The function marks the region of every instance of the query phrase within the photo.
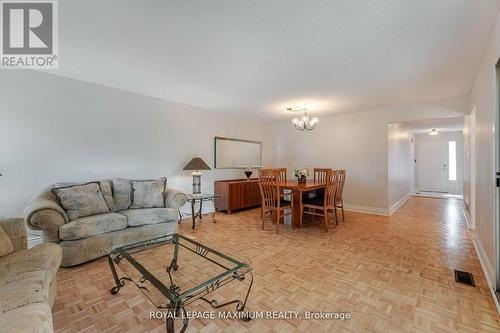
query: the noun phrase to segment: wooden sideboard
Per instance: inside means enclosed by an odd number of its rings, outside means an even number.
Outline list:
[[[222,180],[214,182],[214,189],[216,197],[215,202],[215,207],[216,211],[227,211],[228,214],[231,214],[233,210],[259,206],[261,205],[261,197],[258,178],[252,178],[248,180],[246,179]]]

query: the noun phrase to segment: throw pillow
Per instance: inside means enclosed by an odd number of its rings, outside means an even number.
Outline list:
[[[166,178],[161,178],[157,180],[147,180],[143,181],[135,180],[132,181],[133,195],[133,202],[130,208],[134,209],[145,208],[161,208],[165,207],[164,202],[164,194],[166,183]]]
[[[113,195],[115,206],[116,211],[124,210],[129,209],[132,203],[132,192],[131,181],[127,179],[119,178],[111,179]]]
[[[10,239],[3,229],[0,226],[0,257],[7,255],[13,252],[14,248],[12,243]]]
[[[116,210],[116,206],[113,197],[111,181],[109,180],[102,180],[99,182],[102,193],[107,205],[111,212],[117,211]]]
[[[103,196],[102,192],[98,183],[88,183],[90,184],[79,185],[62,188],[57,188],[53,190],[63,208],[66,212],[70,220],[74,220],[83,217],[105,213],[109,213],[110,211]]]
[[[111,181],[107,179],[98,182],[107,205],[111,212],[112,212],[116,211],[115,204],[113,198],[112,188]],[[54,188],[64,188],[77,185],[84,185],[89,183],[88,181],[86,182],[71,182],[55,183]]]

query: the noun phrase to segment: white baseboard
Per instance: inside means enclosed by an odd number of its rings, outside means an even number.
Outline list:
[[[490,264],[483,247],[480,241],[474,235],[473,242],[478,257],[484,274],[491,294],[495,303],[498,312],[500,315],[500,305],[495,292],[495,287],[491,277],[495,276],[493,267]]]
[[[402,198],[389,209],[383,208],[365,206],[349,204],[344,204],[344,210],[360,213],[376,215],[383,216],[390,216],[412,196],[409,194]]]
[[[344,204],[344,209],[348,211],[375,215],[388,216],[390,215],[387,209],[383,208],[371,207],[356,205],[348,204]]]
[[[472,226],[470,217],[468,212],[466,208],[463,205],[462,210],[463,214],[469,230],[472,230]]]
[[[407,194],[407,195],[403,197],[397,202],[389,208],[389,216],[393,214],[398,209],[407,201],[410,199],[411,195],[409,194]]]

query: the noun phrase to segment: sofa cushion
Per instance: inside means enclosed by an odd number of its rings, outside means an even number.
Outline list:
[[[59,228],[59,238],[63,240],[74,240],[109,232],[123,229],[127,227],[127,218],[123,215],[116,213],[108,213],[106,214],[102,214],[90,216],[78,219],[63,225]]]
[[[115,204],[116,211],[124,210],[129,209],[132,203],[132,190],[131,181],[127,179],[120,178],[116,178],[111,180],[112,184],[113,196]]]
[[[100,188],[107,205],[111,212],[112,212],[116,211],[116,207],[114,202],[111,182],[108,178],[104,180],[100,180],[99,182]],[[53,188],[63,188],[78,185],[82,185],[90,183],[88,182],[65,182],[61,183],[56,183]]]
[[[60,265],[62,257],[62,248],[56,244],[51,243],[47,244],[42,244],[26,250],[17,251],[1,258],[0,263],[0,295],[0,314],[33,303],[45,303],[49,304],[49,298],[50,286]]]
[[[83,217],[110,212],[100,188],[99,183],[90,183],[82,185],[77,185],[64,188],[56,188],[53,190],[61,204],[62,207],[66,212],[70,220],[74,220]]]
[[[127,219],[128,226],[138,226],[150,224],[165,223],[163,222],[178,221],[178,210],[173,208],[148,208],[146,209],[134,209],[121,211],[118,213],[125,215]]]
[[[3,229],[0,226],[0,257],[7,255],[13,252],[14,248],[12,243],[10,239]]]
[[[110,211],[112,212],[116,211],[116,206],[114,202],[111,181],[109,180],[102,180],[99,182],[100,186],[103,196]]]
[[[164,199],[164,193],[166,185],[166,178],[161,178],[157,180],[132,180],[132,197],[133,201],[130,208],[134,209],[147,208],[165,208]]]
[[[134,227],[130,227],[120,230],[81,239],[69,241],[61,241],[59,244],[63,250],[63,254],[62,266],[64,267],[77,265],[106,255],[110,251],[116,248],[172,234],[178,231],[178,223],[172,222],[152,224]]]
[[[52,314],[50,306],[44,303],[34,303],[0,314],[1,330],[4,333],[34,332],[39,333],[50,333],[54,332],[53,329]]]

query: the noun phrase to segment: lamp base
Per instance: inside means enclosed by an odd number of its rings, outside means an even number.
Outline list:
[[[201,194],[201,174],[193,174],[193,194]]]

